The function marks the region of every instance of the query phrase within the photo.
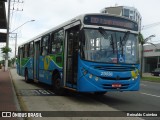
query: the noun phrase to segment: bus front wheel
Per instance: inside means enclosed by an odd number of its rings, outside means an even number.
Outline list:
[[[55,94],[59,95],[63,95],[64,94],[64,90],[61,86],[61,82],[60,75],[59,74],[55,74],[53,77],[53,90]]]
[[[29,81],[28,76],[28,70],[26,68],[25,73],[25,80],[28,84]]]

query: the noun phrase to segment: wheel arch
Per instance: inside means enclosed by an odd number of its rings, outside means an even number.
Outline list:
[[[57,69],[56,69],[52,71],[52,86],[54,83],[54,78],[57,74],[58,76],[58,78],[59,76],[61,80],[61,73],[60,75],[61,72]]]
[[[25,66],[24,71],[25,80],[28,84],[29,80],[28,69],[27,67],[26,67]]]
[[[65,93],[64,90],[62,82],[61,73],[62,72],[56,69],[52,72],[52,84],[54,93],[59,95],[63,95]]]
[[[28,68],[26,66],[24,69],[24,76],[27,70],[28,73]]]

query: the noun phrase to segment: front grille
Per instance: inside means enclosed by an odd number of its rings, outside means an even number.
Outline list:
[[[123,77],[125,78],[121,77],[100,77],[101,79],[106,80],[130,80],[132,78],[130,77]]]
[[[135,70],[135,67],[129,66],[94,66],[95,70],[96,69],[107,71],[113,71],[122,72],[127,71],[131,71]]]

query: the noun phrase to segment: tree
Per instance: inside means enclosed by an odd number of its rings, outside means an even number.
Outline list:
[[[11,48],[7,47],[2,47],[1,49],[2,53],[6,54],[7,53],[11,52],[13,50]]]
[[[6,47],[2,47],[1,49],[1,53],[2,52],[5,60],[9,57],[7,56],[10,51],[11,53],[12,49],[11,48],[4,46]]]
[[[11,58],[10,62],[11,60],[11,65],[14,66],[15,61],[16,63],[16,58]]]
[[[142,73],[143,63],[144,53],[143,55],[144,49],[144,44],[150,44],[156,47],[153,43],[147,41],[151,40],[152,37],[155,37],[155,35],[151,35],[148,37],[144,39],[143,35],[141,34],[143,33],[139,33],[138,38],[139,42],[141,45],[141,67],[140,74],[142,78]]]

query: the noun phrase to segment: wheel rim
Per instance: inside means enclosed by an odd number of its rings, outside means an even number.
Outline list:
[[[28,73],[26,71],[25,76],[25,81],[29,80],[28,79]]]
[[[55,88],[58,89],[60,88],[60,80],[61,79],[57,78],[55,80]]]

